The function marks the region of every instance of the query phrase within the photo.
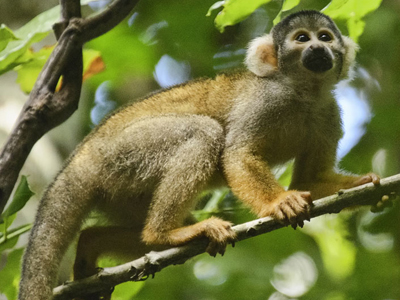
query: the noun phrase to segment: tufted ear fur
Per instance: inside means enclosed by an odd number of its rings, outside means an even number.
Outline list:
[[[346,36],[342,36],[343,41],[344,43],[345,53],[344,57],[342,70],[340,75],[340,79],[344,79],[348,77],[351,77],[352,66],[354,65],[356,54],[359,49],[359,47],[357,43],[356,43],[350,38]]]
[[[272,35],[268,34],[261,37],[259,37],[251,41],[249,44],[245,60],[245,64],[249,70],[258,76],[263,77],[267,76],[277,70],[277,57],[273,41]]]

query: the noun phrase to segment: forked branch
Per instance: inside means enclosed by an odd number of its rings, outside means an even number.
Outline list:
[[[59,23],[55,24],[54,29],[58,42],[52,53],[38,77],[33,89],[18,118],[14,128],[0,152],[0,213],[2,212],[17,180],[20,171],[33,146],[43,135],[69,118],[78,106],[82,82],[82,44],[105,33],[114,27],[128,15],[139,0],[114,0],[104,11],[93,17],[85,19],[81,18],[80,5],[80,0],[60,0],[61,10],[61,19]],[[62,75],[63,78],[61,90],[55,91]]]

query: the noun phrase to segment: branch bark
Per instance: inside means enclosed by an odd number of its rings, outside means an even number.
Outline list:
[[[18,118],[14,128],[0,152],[0,213],[2,212],[17,180],[20,171],[33,146],[43,135],[69,118],[78,107],[82,81],[82,45],[86,42],[105,33],[113,28],[128,15],[139,0],[115,0],[104,11],[93,17],[86,19],[81,19],[80,0],[60,0],[61,12],[61,19],[59,23],[55,24],[54,29],[58,42],[56,46],[38,77],[33,89]],[[62,75],[63,77],[61,89],[56,93],[56,87]]]
[[[70,299],[88,294],[105,290],[109,290],[116,285],[128,281],[138,281],[145,280],[148,276],[153,275],[169,265],[182,264],[191,258],[205,252],[208,242],[206,239],[200,239],[182,247],[178,247],[158,252],[151,252],[138,259],[128,263],[114,267],[104,269],[97,274],[87,278],[73,282],[70,282],[58,287],[53,290],[54,300]],[[384,195],[388,195],[393,193],[400,194],[400,174],[380,180],[382,184],[375,186],[371,183],[350,189],[341,191],[334,195],[323,198],[315,201],[311,211],[311,217],[314,218],[325,214],[338,213],[343,209],[354,206],[367,205],[374,205],[381,200]],[[278,229],[285,226],[268,217],[233,226],[233,230],[237,233],[238,241],[246,239]]]

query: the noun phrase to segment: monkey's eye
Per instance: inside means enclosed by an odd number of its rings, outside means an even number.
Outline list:
[[[297,35],[295,39],[297,41],[302,42],[306,42],[310,40],[310,39],[306,34],[302,33],[298,35]]]
[[[324,33],[320,34],[318,38],[320,41],[327,42],[331,41],[332,39],[331,35],[330,35],[327,33]]]

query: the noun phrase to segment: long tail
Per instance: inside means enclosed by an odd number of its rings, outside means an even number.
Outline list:
[[[45,193],[41,201],[33,228],[31,232],[29,242],[23,260],[19,296],[18,300],[48,300],[52,299],[52,291],[57,282],[57,275],[61,261],[69,245],[79,230],[82,221],[88,212],[90,203],[89,191],[85,190],[84,183],[71,176],[67,176],[65,170],[59,174],[54,182]]]

